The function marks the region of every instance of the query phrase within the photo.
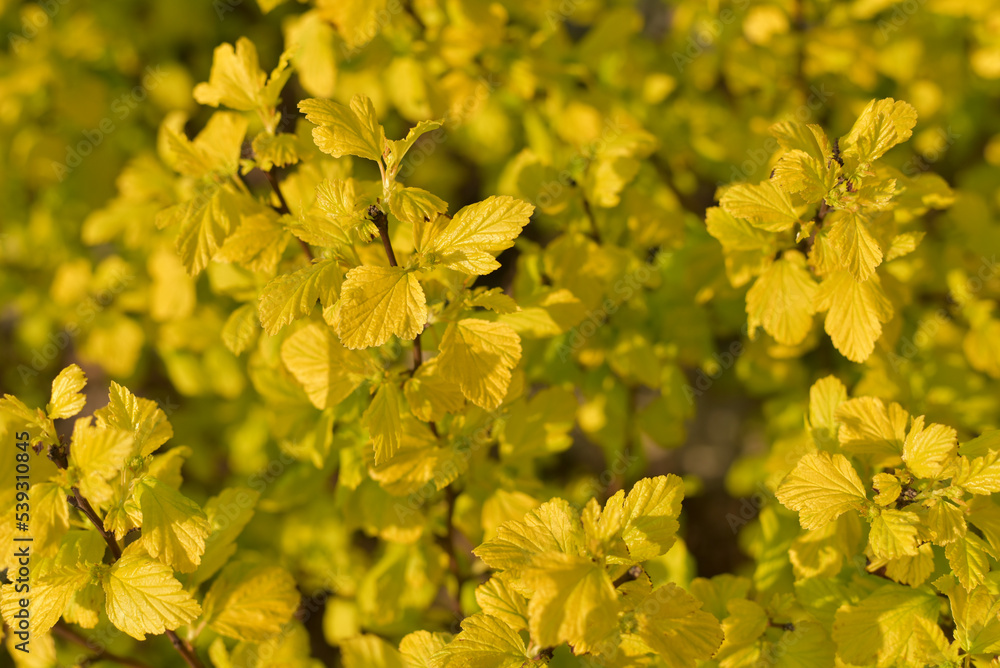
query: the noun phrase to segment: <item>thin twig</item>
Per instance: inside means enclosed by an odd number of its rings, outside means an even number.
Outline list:
[[[376,205],[369,206],[369,217],[375,225],[379,233],[388,262],[391,267],[397,267],[398,263],[390,239],[388,227],[388,219],[385,213]],[[418,333],[413,342],[413,365],[411,370],[411,374],[416,372],[423,360],[422,347],[420,337],[420,333]]]
[[[263,172],[278,198],[280,206],[274,208],[281,214],[286,215],[291,215],[290,209],[277,181],[272,169]],[[308,244],[300,238],[296,237],[306,256],[311,263],[314,259],[314,255]]]
[[[67,498],[68,502],[82,512],[91,522],[97,529],[107,544],[116,562],[121,556],[122,552],[113,533],[105,529],[103,522],[91,505],[87,499],[83,497],[77,487],[72,487],[73,496]]]
[[[85,659],[82,665],[86,665],[99,661],[105,661],[117,663],[132,668],[151,668],[148,665],[137,660],[126,657],[119,656],[104,649],[94,647],[89,640],[76,632],[63,622],[59,621],[52,628],[52,633],[68,641],[90,650],[97,649],[96,653]]]

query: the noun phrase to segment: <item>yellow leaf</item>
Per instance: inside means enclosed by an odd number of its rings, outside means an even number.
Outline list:
[[[86,402],[86,396],[81,393],[87,382],[86,376],[78,365],[72,364],[61,371],[52,383],[51,398],[50,402],[46,407],[46,411],[50,419],[64,419],[76,415],[84,406]]]
[[[514,368],[521,356],[520,338],[510,326],[501,323],[472,319],[464,319],[450,324],[442,337],[440,346],[439,367],[441,374],[458,385],[468,400],[484,409],[492,410],[498,407],[506,396]]]
[[[850,360],[859,363],[867,360],[882,332],[882,323],[888,322],[893,317],[893,307],[883,290],[877,275],[873,274],[867,281],[859,284],[848,271],[840,271],[825,279],[816,293],[816,311],[829,311],[825,320],[825,328],[837,349]]]
[[[389,141],[390,153],[387,162],[387,167],[390,173],[394,174],[401,164],[403,159],[407,153],[421,136],[441,128],[444,124],[440,121],[421,120],[417,124],[408,131],[407,135],[403,140]]]
[[[837,443],[838,424],[835,415],[838,408],[847,398],[847,389],[841,381],[833,376],[827,376],[815,382],[810,389],[809,415],[807,425],[810,435],[819,449],[828,450]]]
[[[369,475],[379,483],[389,493],[398,496],[404,496],[428,490],[432,487],[441,490],[455,480],[468,469],[468,460],[465,456],[466,452],[460,451],[448,444],[440,445],[428,426],[406,414],[402,419],[399,449],[386,461],[369,469]]]
[[[478,613],[461,620],[462,631],[435,658],[435,668],[520,668],[530,660],[524,641],[518,633],[500,620],[486,614]]]
[[[496,537],[483,543],[473,553],[494,570],[508,570],[514,576],[532,563],[537,554],[551,552],[562,552],[573,555],[581,554],[585,540],[583,527],[578,514],[565,500],[556,498],[527,513],[522,520],[511,520],[498,527]]]
[[[346,179],[326,179],[316,187],[316,205],[328,220],[332,221],[346,233],[353,231],[363,240],[368,241],[378,232],[368,215],[368,208],[371,203],[365,195],[359,192],[358,182],[352,178]],[[322,240],[312,241],[306,237],[306,240],[319,245],[329,245],[329,243],[321,243]]]
[[[793,121],[785,121],[774,124],[770,129],[771,134],[777,139],[779,144],[787,151],[802,151],[814,159],[821,161],[826,161],[831,151],[829,140],[821,127],[814,124],[804,124]]]
[[[132,433],[134,442],[132,455],[144,457],[153,453],[173,436],[173,432],[165,414],[155,401],[135,396],[127,389],[112,381],[109,390],[109,403],[105,407],[94,411],[98,426],[104,426]]]
[[[263,564],[259,565],[245,562],[236,562],[228,565],[214,581],[203,602],[204,620],[209,627],[225,636],[251,642],[260,642],[280,632],[285,624],[290,621],[301,600],[294,578],[281,567]]]
[[[942,470],[954,457],[957,452],[957,433],[955,429],[939,424],[931,424],[925,430],[923,416],[913,418],[911,429],[904,442],[902,457],[910,472],[918,478],[937,478]]]
[[[369,370],[368,359],[362,354],[344,348],[327,325],[312,322],[286,339],[281,348],[281,360],[303,386],[313,405],[320,409],[336,406],[346,399],[364,380]]]
[[[331,100],[306,99],[299,102],[298,108],[306,115],[306,119],[316,125],[312,132],[314,142],[324,152],[336,157],[352,155],[380,162],[386,147],[386,140],[383,128],[379,125],[373,104],[369,98],[360,94],[354,96],[349,107]]]
[[[401,267],[385,267],[365,265],[350,269],[341,289],[341,296],[334,309],[331,321],[342,342],[347,348],[356,349],[381,346],[394,335],[405,340],[412,340],[422,332],[428,317],[425,294],[415,275]]]
[[[877,159],[895,145],[909,139],[917,120],[916,110],[906,102],[888,98],[880,100],[872,100],[863,111],[849,133],[841,141],[843,155],[855,157],[860,163],[868,163]]]
[[[753,226],[771,232],[779,232],[787,230],[794,226],[799,220],[788,194],[770,181],[765,181],[757,185],[739,184],[733,186],[726,191],[720,202],[721,208],[734,217],[748,219]]]
[[[379,387],[371,403],[362,417],[362,423],[369,431],[374,446],[375,464],[381,464],[393,457],[400,448],[402,435],[400,390],[394,382],[385,381]]]
[[[840,404],[835,413],[836,418],[840,425],[838,440],[844,451],[857,456],[873,456],[878,464],[891,465],[899,462],[903,453],[906,426],[909,416],[898,404],[894,403],[887,408],[881,400],[876,397],[859,397]]]
[[[0,591],[0,606],[2,610],[4,622],[13,629],[18,623],[14,615],[21,610],[20,601],[30,592],[28,610],[31,636],[32,641],[46,633],[51,629],[63,614],[76,592],[86,586],[91,580],[88,565],[65,566],[51,565],[44,567],[38,563],[34,563],[35,572],[31,573],[28,582],[30,590],[24,590],[24,582],[20,583],[21,592],[15,590],[16,584],[5,584]]]
[[[961,487],[974,494],[989,495],[1000,491],[1000,451],[991,451],[987,454],[971,460],[963,456],[959,460],[960,468],[952,480],[952,484]]]
[[[442,419],[446,414],[459,412],[465,406],[465,398],[459,385],[444,378],[438,367],[439,358],[435,357],[423,363],[404,385],[404,392],[411,411],[416,417],[425,422],[436,422]]]
[[[664,554],[673,546],[679,526],[677,519],[680,513],[684,490],[683,481],[676,475],[670,474],[653,478],[643,478],[637,482],[624,500],[622,537],[628,547],[631,558],[638,562],[649,560]]]
[[[469,274],[487,274],[500,267],[493,255],[513,245],[513,241],[528,222],[534,210],[532,205],[508,196],[493,196],[482,202],[467,206],[457,212],[448,225],[428,242],[426,246],[417,249],[432,257],[432,261]]]
[[[146,634],[159,635],[168,630],[174,630],[198,617],[201,612],[200,606],[173,576],[172,568],[150,558],[134,547],[130,546],[104,576],[102,582],[106,596],[106,609],[109,620],[118,628],[138,640],[144,640]]]
[[[528,600],[511,585],[510,578],[502,574],[495,574],[489,580],[478,587],[475,592],[476,601],[485,613],[500,620],[508,626],[517,631],[527,628],[528,624]]]
[[[815,311],[814,304],[817,286],[805,266],[805,257],[796,251],[786,251],[779,260],[773,263],[757,280],[747,293],[746,306],[750,336],[754,337],[757,327],[762,326],[779,343],[786,345],[796,345],[802,342],[808,334],[812,325],[812,315]]]
[[[210,499],[204,507],[211,531],[205,543],[205,549],[198,567],[187,579],[188,588],[195,587],[212,577],[229,559],[236,551],[236,539],[253,515],[260,493],[248,488],[235,487],[223,490],[219,495]]]
[[[783,480],[776,492],[776,498],[789,509],[799,511],[801,526],[806,529],[818,529],[850,509],[861,510],[867,503],[866,491],[860,478],[847,458],[839,454],[832,455],[826,452],[809,453],[800,459],[794,470]]]
[[[293,273],[280,275],[271,280],[262,291],[257,305],[261,324],[268,334],[273,335],[290,322],[308,315],[319,299],[324,305],[332,304],[343,279],[340,267],[335,260],[320,260]]]
[[[811,156],[805,151],[796,149],[785,154],[774,167],[772,178],[780,188],[790,193],[796,193],[804,200],[809,203],[820,202],[836,184],[837,176],[835,170],[828,167],[826,159]]]
[[[304,152],[296,135],[287,133],[271,134],[267,132],[261,132],[253,139],[252,146],[255,160],[262,171],[269,171],[274,167],[282,167],[298,163]]]
[[[180,572],[193,572],[198,566],[205,549],[205,542],[211,528],[204,513],[198,505],[177,491],[153,477],[146,477],[140,483],[137,495],[142,518],[142,544],[152,557]]]
[[[983,540],[973,533],[969,532],[963,536],[945,547],[945,553],[953,572],[958,578],[963,587],[969,591],[984,583],[987,574],[990,573],[991,549]]]
[[[234,109],[246,111],[276,106],[280,92],[291,73],[287,67],[290,54],[283,54],[278,66],[271,75],[271,80],[267,83],[267,76],[260,68],[256,47],[249,39],[242,37],[237,40],[235,49],[227,42],[215,48],[209,82],[197,84],[192,93],[199,103],[217,107],[221,105]]]
[[[915,513],[908,511],[885,508],[872,520],[869,541],[872,551],[876,557],[887,559],[896,559],[906,556],[915,556],[918,552],[917,536],[918,532],[917,527],[920,523],[920,517]]]
[[[926,665],[921,655],[917,654],[920,645],[915,628],[920,618],[936,625],[940,612],[940,602],[929,588],[915,588],[889,583],[880,588],[856,605],[844,605],[837,610],[832,632],[832,636],[838,647],[838,658],[853,665],[875,665],[879,668],[888,668],[899,665]]]
[[[611,580],[603,566],[587,557],[556,552],[539,554],[535,560],[536,566],[523,570],[521,580],[534,591],[529,603],[529,622],[532,640],[542,646],[553,646],[565,643],[571,644],[578,653],[588,652],[600,646],[617,628],[618,598]]]
[[[166,128],[167,145],[173,153],[174,161],[171,166],[183,175],[199,178],[214,174],[234,174],[239,166],[242,145],[249,123],[242,114],[231,112],[216,112],[209,119],[206,125],[193,141],[188,139],[184,134]],[[192,201],[209,199],[203,194]]]
[[[654,590],[636,605],[635,621],[637,625],[635,636],[659,656],[669,668],[688,668],[710,659],[722,644],[724,637],[719,621],[711,614],[701,609],[702,603],[673,583],[669,583]]]
[[[236,263],[252,272],[273,273],[286,247],[289,236],[283,227],[277,223],[278,216],[274,211],[266,210],[258,213],[242,215],[240,224],[225,240],[213,259],[220,262]]]
[[[434,656],[443,649],[451,639],[450,634],[440,633],[433,633],[421,630],[408,634],[400,641],[399,650],[408,668],[435,668]]]
[[[439,214],[447,212],[448,205],[445,201],[425,190],[412,187],[405,187],[394,190],[388,202],[390,212],[400,220],[414,225],[418,225],[437,218]]]
[[[869,220],[862,213],[844,213],[843,215],[831,216],[828,222],[828,238],[839,253],[843,265],[858,282],[866,281],[882,261],[883,255],[881,248],[869,229]]]
[[[876,493],[874,500],[879,505],[884,507],[893,504],[899,496],[901,492],[901,487],[900,480],[894,475],[887,473],[877,473],[873,478],[873,489]]]
[[[83,494],[92,503],[101,506],[111,498],[113,491],[106,481],[120,471],[133,449],[133,438],[129,432],[115,428],[106,428],[91,426],[92,417],[78,419],[75,423],[70,450],[69,463],[78,477],[77,483]]]

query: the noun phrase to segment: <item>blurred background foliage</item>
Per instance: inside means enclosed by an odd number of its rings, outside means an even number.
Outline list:
[[[172,0],[168,2],[53,0],[37,3],[0,0],[0,261],[0,389],[42,406],[52,377],[68,363],[79,362],[90,376],[91,410],[104,404],[104,388],[112,379],[161,404],[177,431],[173,442],[193,447],[186,474],[188,493],[202,502],[225,481],[268,479],[263,501],[242,542],[269,551],[276,541],[306,590],[325,586],[320,574],[332,568],[348,581],[361,582],[372,547],[325,514],[325,506],[302,503],[332,475],[297,459],[273,472],[293,417],[270,412],[245,363],[222,344],[221,329],[253,281],[228,265],[216,264],[196,280],[186,275],[173,250],[175,231],[156,229],[155,214],[181,197],[174,176],[162,159],[161,124],[198,133],[213,110],[194,104],[192,87],[208,78],[214,47],[246,35],[256,44],[265,71],[294,43],[294,74],[283,92],[284,130],[309,136],[294,107],[304,97],[370,96],[391,137],[422,119],[446,119],[443,141],[422,143],[423,163],[404,180],[447,198],[453,209],[501,192],[534,202],[540,211],[489,284],[505,286],[548,271],[537,249],[589,216],[583,201],[598,202],[603,265],[584,264],[573,276],[549,276],[594,310],[617,279],[614,247],[637,245],[666,253],[642,292],[594,333],[567,363],[545,350],[525,350],[529,376],[579,387],[573,448],[545,463],[545,489],[530,490],[536,503],[558,492],[581,501],[633,436],[643,444],[641,460],[628,470],[629,479],[671,471],[688,477],[685,539],[701,576],[747,568],[757,534],[751,527],[739,542],[731,521],[762,482],[787,473],[785,454],[799,446],[807,389],[815,379],[833,372],[855,392],[901,402],[911,412],[958,428],[962,438],[998,425],[1000,410],[1000,289],[995,256],[1000,244],[1000,3],[995,0],[790,0],[769,2],[746,0],[309,0]],[[721,245],[707,233],[703,217],[721,184],[767,179],[777,147],[767,128],[784,118],[820,124],[834,137],[845,132],[869,99],[885,97],[908,100],[920,114],[913,138],[884,159],[910,177],[940,179],[941,207],[925,215],[926,237],[915,253],[893,264],[887,289],[897,309],[870,359],[860,366],[846,361],[818,331],[794,350],[746,336],[745,291],[727,280]],[[388,574],[422,568],[402,553],[379,566]],[[403,629],[408,621],[394,618],[386,628]],[[314,621],[314,649],[324,641]],[[672,566],[694,572],[683,558]]]

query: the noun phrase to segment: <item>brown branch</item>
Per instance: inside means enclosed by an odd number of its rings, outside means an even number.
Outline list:
[[[182,656],[190,668],[203,668],[203,665],[197,656],[192,646],[186,641],[182,639],[172,630],[167,630],[166,634],[175,648]]]
[[[63,622],[59,621],[52,628],[52,633],[68,641],[90,650],[98,650],[94,654],[84,660],[80,665],[87,665],[100,661],[114,662],[132,668],[151,668],[148,665],[137,660],[117,655],[106,650],[92,646],[90,641],[76,632]]]
[[[121,558],[122,552],[113,533],[105,529],[103,522],[87,499],[82,495],[77,487],[72,487],[73,495],[68,497],[68,502],[82,512],[98,530],[111,550],[113,557],[113,562]],[[178,637],[174,631],[167,629],[166,634],[175,648],[186,662],[190,668],[203,668],[203,665],[190,644]],[[127,664],[131,665],[143,665],[141,664]]]
[[[85,515],[97,529],[107,544],[111,551],[115,562],[121,557],[122,552],[113,533],[105,529],[103,522],[97,514],[87,499],[83,497],[77,487],[72,487],[73,496],[66,497],[69,504],[75,507]]]
[[[447,504],[446,519],[446,535],[438,538],[438,542],[448,555],[450,571],[456,580],[456,588],[460,595],[464,579],[462,575],[456,548],[456,532],[454,524],[454,511],[457,495],[453,487],[449,486],[444,489]],[[453,597],[452,606],[457,614],[461,614],[461,605],[458,597]]]
[[[262,171],[267,179],[278,198],[280,206],[274,208],[279,213],[285,215],[291,215],[291,211],[281,190],[273,169],[266,171]],[[311,263],[314,259],[314,255],[308,244],[300,238],[296,237],[306,256]]]
[[[376,205],[371,205],[368,212],[370,218],[378,230],[387,259],[391,267],[397,267],[398,263],[390,239],[388,227],[388,219],[385,213]],[[420,333],[418,333],[413,342],[413,366],[411,370],[411,374],[416,372],[423,360],[422,346],[421,344]]]

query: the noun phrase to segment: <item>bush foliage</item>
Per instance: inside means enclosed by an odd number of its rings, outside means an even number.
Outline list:
[[[4,645],[15,666],[150,666],[406,668],[852,666],[991,666],[1000,648],[1000,330],[1000,224],[1000,5],[994,0],[712,0],[179,0],[153,3],[50,0],[0,4],[7,49],[0,57],[0,181],[5,199],[1,238],[0,517]]]

